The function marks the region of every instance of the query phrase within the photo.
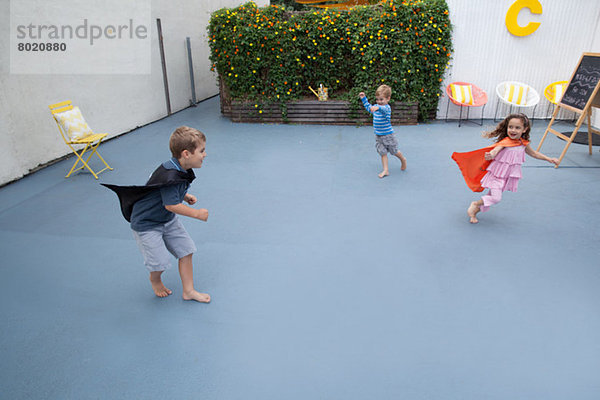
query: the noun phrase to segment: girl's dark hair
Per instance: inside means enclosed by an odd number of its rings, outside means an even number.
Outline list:
[[[501,122],[498,125],[493,131],[484,133],[484,136],[488,138],[497,138],[496,143],[509,136],[508,135],[507,130],[510,119],[520,119],[524,126],[524,131],[521,138],[525,140],[530,140],[530,135],[531,127],[530,122],[528,118],[525,114],[520,113],[518,114],[511,114],[508,116]]]

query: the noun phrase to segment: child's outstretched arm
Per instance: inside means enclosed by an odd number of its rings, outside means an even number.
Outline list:
[[[554,165],[558,166],[559,162],[560,161],[556,158],[551,158],[537,151],[533,150],[533,149],[529,144],[526,146],[526,150],[525,150],[528,155],[537,159],[544,160],[554,164]]]
[[[195,209],[188,206],[182,203],[173,205],[165,205],[165,208],[169,211],[179,215],[185,216],[197,219],[204,221],[207,221],[208,217],[208,209]]]
[[[359,94],[359,98],[360,98],[365,109],[370,113],[376,112],[375,111],[379,108],[376,106],[372,106],[369,102],[364,92],[360,92]]]
[[[489,152],[484,153],[484,156],[485,160],[493,160],[498,153],[505,147],[503,146],[497,145],[499,146],[496,146]]]

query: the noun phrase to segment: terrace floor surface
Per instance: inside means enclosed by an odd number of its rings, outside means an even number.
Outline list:
[[[0,189],[0,248],[4,283],[0,311],[0,386],[3,399],[200,399],[205,400],[268,399],[325,399],[596,400],[600,398],[600,159],[597,146],[590,156],[586,146],[573,144],[559,168],[528,157],[517,193],[506,192],[502,202],[480,216],[480,224],[469,225],[466,208],[478,195],[469,191],[450,155],[487,146],[481,127],[440,121],[394,128],[409,168],[401,172],[399,160],[390,158],[390,177],[378,179],[381,168],[370,126],[235,124],[219,114],[219,98],[213,98],[101,145],[101,154],[115,169],[101,174],[98,181],[85,171],[64,179],[74,159],[63,160]],[[199,250],[194,256],[196,288],[213,296],[210,305],[183,301],[176,264],[162,276],[173,294],[164,300],[155,297],[128,224],[120,215],[116,196],[99,183],[142,184],[161,162],[169,159],[168,136],[180,124],[198,128],[207,135],[207,157],[190,190],[211,214],[207,223],[181,217]],[[565,143],[552,135],[541,150],[550,157],[559,155]],[[535,148],[548,121],[535,121],[531,136]]]

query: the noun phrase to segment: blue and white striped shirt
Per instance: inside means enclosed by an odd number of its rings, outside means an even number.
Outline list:
[[[388,103],[388,105],[378,105],[379,109],[373,113],[372,113],[370,109],[371,105],[368,101],[366,96],[361,99],[364,107],[367,111],[373,115],[373,121],[374,133],[381,136],[388,135],[394,133],[391,123],[391,108]]]

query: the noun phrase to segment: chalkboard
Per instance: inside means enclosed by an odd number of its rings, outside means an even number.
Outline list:
[[[590,53],[584,53],[580,60],[579,64],[570,81],[560,102],[560,104],[582,111],[586,108],[600,81],[600,54]]]

